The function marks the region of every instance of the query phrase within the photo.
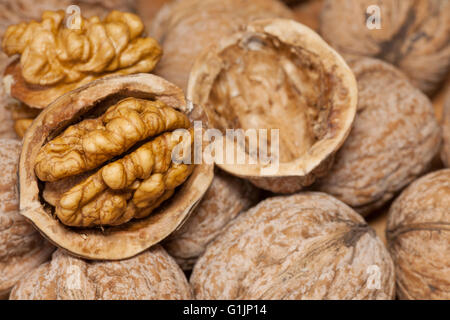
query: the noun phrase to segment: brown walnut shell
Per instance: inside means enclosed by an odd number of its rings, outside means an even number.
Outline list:
[[[25,218],[19,214],[19,199],[17,191],[17,173],[19,158],[21,147],[21,143],[15,140],[9,139],[0,139],[0,164],[2,172],[0,176],[0,298],[7,296],[10,290],[21,277],[31,270],[47,260],[54,249],[49,243],[42,238],[39,234]]]
[[[160,62],[156,68],[155,73],[179,86],[184,90],[186,89],[190,71],[197,56],[202,50],[222,38],[242,29],[245,25],[254,20],[265,18],[293,18],[292,12],[281,2],[274,0],[226,0],[178,0],[164,7],[155,18],[150,34],[163,46],[164,54]]]
[[[365,215],[377,209],[394,197],[394,195],[425,171],[440,148],[441,134],[439,126],[434,116],[432,104],[426,96],[412,85],[406,77],[393,66],[376,59],[362,58],[350,62],[358,83],[358,110],[351,133],[342,148],[337,152],[335,163],[329,174],[319,181],[317,189],[330,194],[351,206],[360,213]]]
[[[369,56],[384,60],[398,67],[412,80],[413,84],[428,94],[433,93],[449,71],[450,65],[450,1],[444,0],[381,0],[377,1],[367,0],[326,0],[321,19],[321,33],[326,40],[343,55]],[[380,10],[380,29],[370,27],[366,24],[372,22],[373,14],[369,7],[376,5]]]
[[[442,160],[444,164],[446,167],[450,167],[450,84],[449,84],[446,95],[443,114],[443,147],[441,153]]]
[[[428,174],[414,182],[397,198],[390,209],[386,232],[389,250],[394,261],[396,272],[397,292],[400,299],[435,299],[450,300],[450,294],[450,169],[445,169]]]
[[[363,218],[346,205],[328,195],[320,193],[305,193],[284,197],[270,198],[237,217],[207,248],[206,252],[196,263],[190,280],[197,299],[393,299],[395,285],[394,276],[394,266],[387,250],[375,233],[365,222]]]
[[[30,220],[41,233],[58,246],[70,252],[74,255],[90,259],[101,259],[112,260],[128,258],[137,254],[164,239],[185,221],[207,190],[213,178],[213,166],[204,163],[195,166],[193,172],[173,196],[145,218],[132,220],[119,226],[112,226],[102,229],[70,228],[65,226],[53,216],[51,210],[41,197],[43,186],[35,173],[35,161],[42,146],[66,128],[83,117],[104,110],[102,107],[107,107],[126,97],[158,100],[175,109],[189,114],[191,121],[201,114],[201,108],[187,105],[182,90],[161,78],[148,74],[138,74],[136,75],[113,77],[98,80],[62,96],[46,108],[36,119],[24,137],[24,144],[20,161],[20,203],[21,213]]]
[[[278,19],[252,21],[244,30],[222,39],[219,43],[208,48],[199,55],[191,71],[187,95],[189,99],[205,108],[211,126],[225,133],[228,128],[239,129],[258,129],[279,130],[279,152],[271,163],[272,171],[259,159],[254,159],[254,165],[249,160],[244,164],[229,163],[225,161],[215,163],[223,170],[239,177],[249,179],[258,187],[277,193],[292,193],[312,184],[317,178],[324,175],[331,166],[334,154],[344,142],[348,135],[356,112],[357,98],[357,85],[352,72],[343,59],[312,30],[292,20]],[[234,146],[240,154],[255,158],[245,147],[235,141],[234,137],[224,136],[222,142],[224,146]]]
[[[255,204],[259,197],[259,190],[246,181],[229,175],[220,170],[216,170],[213,182],[200,203],[182,227],[166,239],[164,243],[164,247],[183,269],[188,270],[192,268],[198,257],[202,255],[207,245],[222,232],[223,228],[241,212]]]
[[[14,288],[10,296],[10,300],[148,300],[160,299],[169,300],[192,299],[191,289],[184,274],[170,255],[169,256],[161,246],[156,246],[128,260],[116,261],[85,261],[67,254],[59,250],[54,253],[51,261],[42,265],[22,279]]]

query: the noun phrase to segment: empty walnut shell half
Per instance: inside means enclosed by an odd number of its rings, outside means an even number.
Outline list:
[[[16,282],[32,269],[37,267],[49,258],[54,249],[33,227],[19,212],[19,198],[17,190],[17,172],[21,147],[21,143],[16,140],[10,139],[0,139],[0,165],[2,172],[0,176],[0,299],[7,297],[11,288],[15,285]]]
[[[351,133],[343,146],[337,153],[334,165],[328,174],[319,181],[317,189],[332,195],[351,206],[361,214],[366,215],[382,206],[391,199],[408,184],[427,170],[433,158],[439,151],[441,140],[441,131],[434,116],[433,107],[426,95],[412,85],[407,77],[395,67],[379,60],[368,58],[359,58],[349,62],[358,82],[358,108],[356,118]]]
[[[349,55],[366,56],[382,59],[398,67],[412,80],[413,84],[428,94],[433,93],[445,77],[450,67],[450,2],[446,0],[326,0],[321,19],[321,34],[336,50],[345,56]]]
[[[205,108],[210,126],[218,129],[225,134],[228,129],[242,129],[246,132],[260,134],[259,139],[267,142],[266,154],[272,159],[266,163],[261,155],[261,143],[256,150],[235,142],[235,136],[224,135],[223,146],[235,148],[237,154],[244,154],[247,159],[244,163],[216,160],[216,164],[228,173],[251,180],[256,186],[274,192],[291,193],[313,183],[317,177],[324,175],[332,164],[333,156],[348,136],[356,112],[357,96],[357,85],[352,72],[341,57],[312,30],[292,20],[280,19],[255,20],[243,30],[221,40],[217,45],[213,45],[200,54],[190,74],[187,94],[189,99]],[[273,139],[273,134],[279,132],[279,139]]]
[[[190,279],[196,299],[393,299],[395,287],[393,263],[385,246],[375,233],[365,222],[363,218],[345,204],[328,195],[320,193],[300,193],[293,196],[269,198],[236,218],[226,228],[207,248],[204,254],[195,265]]]
[[[58,249],[54,254],[51,261],[42,265],[22,279],[14,288],[10,295],[10,300],[154,300],[158,299],[171,300],[192,299],[192,293],[185,276],[172,257],[167,254],[163,248],[158,245],[132,258],[120,261],[85,261],[67,254]]]
[[[190,150],[193,134],[187,139],[175,139],[177,128],[186,128],[195,119],[202,119],[201,109],[186,103],[182,90],[161,78],[148,74],[129,75],[98,80],[60,97],[38,116],[25,136],[20,162],[20,212],[31,221],[41,233],[57,245],[75,255],[91,259],[122,259],[136,255],[168,236],[188,217],[208,188],[213,178],[213,165],[204,164],[192,164],[172,158],[179,148],[182,152]]]
[[[215,175],[212,183],[202,200],[189,218],[183,226],[168,237],[163,243],[164,247],[183,269],[187,270],[191,270],[198,257],[202,255],[208,244],[212,241],[222,232],[226,225],[236,217],[241,212],[247,209],[256,203],[259,199],[259,190],[246,180],[231,176],[220,170],[216,169]]]
[[[445,169],[428,174],[413,183],[395,200],[390,209],[386,233],[389,250],[394,261],[396,272],[397,292],[400,299],[435,299],[450,300],[450,294],[450,169]]]

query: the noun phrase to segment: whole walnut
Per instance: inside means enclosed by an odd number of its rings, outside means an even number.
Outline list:
[[[396,273],[397,292],[400,299],[435,299],[450,300],[450,294],[450,169],[445,169],[428,174],[413,183],[395,200],[390,209],[386,232],[389,250],[394,261]]]
[[[394,298],[394,266],[387,250],[375,233],[356,212],[341,202],[326,194],[308,192],[290,196],[270,198],[237,217],[224,230],[207,248],[194,267],[190,280],[196,299],[390,299]]]
[[[407,78],[393,66],[379,60],[368,58],[351,60],[350,64],[358,83],[358,108],[356,118],[351,133],[341,149],[337,152],[335,164],[329,173],[317,183],[317,189],[330,194],[350,205],[361,214],[365,215],[382,206],[408,184],[427,170],[433,158],[439,151],[441,139],[441,131],[434,116],[432,104],[424,94],[410,84]]]
[[[0,176],[0,298],[7,296],[10,290],[21,277],[34,268],[38,266],[49,258],[54,249],[46,240],[45,241],[33,227],[19,212],[19,200],[17,190],[17,172],[21,143],[15,140],[9,139],[0,139],[0,165],[2,172]]]
[[[10,300],[150,300],[159,299],[169,300],[192,299],[192,292],[185,276],[174,260],[165,251],[162,247],[157,245],[131,259],[110,262],[104,261],[90,262],[69,255],[58,249],[54,254],[51,261],[43,264],[23,278],[13,289],[10,296]]]
[[[403,71],[412,81],[414,85],[429,94],[433,93],[449,71],[450,65],[450,1],[442,0],[326,0],[321,19],[321,33],[325,39],[342,54],[347,55],[368,56],[381,59],[393,64]],[[379,17],[379,26],[376,22]]]
[[[450,167],[450,84],[449,84],[446,95],[444,104],[443,119],[443,147],[441,153],[442,160],[444,163],[446,167]]]
[[[249,182],[229,175],[217,169],[212,183],[202,200],[182,227],[171,235],[164,243],[164,247],[183,269],[190,270],[193,266],[198,257],[202,255],[206,247],[223,229],[232,220],[241,212],[255,204],[259,197],[258,189],[252,186]]]
[[[164,54],[156,69],[155,73],[179,86],[184,90],[186,89],[190,70],[197,56],[202,50],[226,36],[238,31],[251,21],[256,19],[282,17],[287,18],[293,18],[292,12],[283,4],[276,0],[185,0],[177,0],[164,7],[155,18],[150,34],[155,37],[164,49]]]

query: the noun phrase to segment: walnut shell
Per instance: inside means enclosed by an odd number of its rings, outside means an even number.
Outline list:
[[[449,84],[446,95],[444,104],[443,121],[443,145],[441,153],[441,157],[443,162],[446,167],[450,167],[450,84]]]
[[[186,270],[191,270],[198,257],[202,255],[206,247],[223,229],[232,220],[241,212],[255,204],[259,197],[258,190],[246,181],[229,175],[217,169],[212,183],[202,200],[182,227],[165,240],[164,246],[171,256],[175,258],[179,265]]]
[[[36,119],[24,137],[24,144],[20,160],[20,203],[21,213],[31,221],[41,233],[58,246],[78,256],[90,259],[101,259],[112,260],[128,258],[143,251],[166,237],[185,221],[207,190],[213,178],[213,166],[205,163],[194,166],[192,174],[175,192],[173,196],[145,218],[132,220],[122,225],[103,228],[71,228],[65,226],[53,216],[52,209],[41,197],[44,186],[35,174],[35,163],[42,146],[69,126],[86,117],[101,112],[124,98],[131,97],[161,101],[166,105],[189,115],[191,122],[201,116],[201,109],[186,105],[183,93],[178,87],[158,77],[148,74],[138,74],[129,76],[111,77],[95,81],[85,86],[64,95],[46,108]]]
[[[191,299],[192,295],[191,290],[185,276],[174,260],[160,246],[156,246],[131,259],[119,261],[99,261],[91,262],[70,256],[59,250],[54,253],[51,261],[42,265],[22,279],[14,288],[10,296],[10,300],[140,300],[159,299],[170,300]]]
[[[393,196],[427,169],[440,147],[441,133],[433,112],[432,104],[426,96],[410,84],[409,80],[399,71],[395,67],[376,59],[364,58],[354,60],[350,63],[358,82],[358,109],[355,122],[350,135],[341,149],[337,152],[335,163],[329,174],[319,181],[317,189],[332,195],[351,206],[360,213],[366,215],[389,201]]]
[[[251,180],[256,186],[276,193],[292,193],[312,184],[316,178],[324,175],[331,166],[334,154],[344,142],[348,135],[356,112],[357,96],[357,86],[353,74],[342,58],[331,48],[312,30],[291,20],[279,19],[257,20],[251,23],[243,30],[223,39],[205,50],[199,55],[191,71],[187,95],[189,99],[205,108],[211,126],[225,133],[228,128],[247,130],[265,128],[269,131],[279,130],[279,155],[272,154],[274,160],[271,164],[273,170],[263,170],[269,168],[260,159],[256,159],[248,149],[235,141],[234,137],[223,136],[223,146],[233,146],[242,154],[254,159],[255,165],[248,161],[244,164],[229,163],[216,161],[217,165],[225,171],[234,175]],[[271,139],[267,138],[270,146]]]
[[[358,214],[341,202],[325,194],[319,193],[305,193],[284,197],[270,198],[260,203],[255,207],[240,215],[208,246],[206,252],[196,263],[190,280],[197,299],[393,299],[395,286],[393,262],[382,242]]]
[[[156,68],[155,73],[179,86],[184,90],[187,88],[189,73],[198,54],[206,47],[224,37],[242,29],[247,23],[256,19],[281,17],[286,18],[293,18],[292,12],[283,4],[275,0],[226,0],[178,0],[171,3],[160,10],[153,23],[150,34],[156,38],[163,48],[164,54],[160,62]]]
[[[381,59],[393,64],[403,71],[412,81],[414,85],[429,94],[435,91],[450,69],[450,2],[446,0],[381,0],[377,1],[369,0],[327,0],[322,13],[321,22],[321,33],[325,39],[342,54],[347,55],[369,56]],[[367,27],[367,23],[371,22],[373,11],[368,12],[369,6],[377,5],[380,10],[381,25],[380,29]]]
[[[450,300],[450,294],[450,172],[449,168],[428,174],[413,183],[395,200],[390,210],[386,233],[390,252],[395,264],[398,297],[402,299],[435,299]]]
[[[16,140],[8,139],[0,139],[0,164],[2,172],[0,176],[0,298],[6,296],[14,285],[22,276],[48,259],[54,249],[47,241],[45,241],[26,219],[19,214],[19,198],[17,192],[17,173],[19,158],[21,147],[21,143]]]

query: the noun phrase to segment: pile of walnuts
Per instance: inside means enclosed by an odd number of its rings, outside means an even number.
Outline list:
[[[0,285],[0,299],[59,299],[68,300],[135,299],[225,299],[248,300],[271,299],[384,299],[450,299],[450,0],[361,0],[165,0],[153,1],[115,0],[42,1],[31,12],[26,0],[0,2],[0,32],[2,36],[0,104]],[[217,154],[230,152],[229,143],[234,151],[243,152],[246,163],[220,161]],[[66,7],[72,3],[80,7],[79,28],[71,28]],[[228,135],[229,128],[246,134],[243,140]],[[226,144],[206,157],[212,142]],[[252,129],[258,129],[256,145],[250,145]]]

